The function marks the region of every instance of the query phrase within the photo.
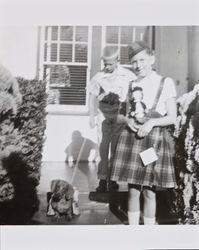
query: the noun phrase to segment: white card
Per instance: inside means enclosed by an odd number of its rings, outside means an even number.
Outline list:
[[[144,165],[144,166],[148,166],[147,165],[152,163],[158,160],[158,158],[157,154],[154,149],[155,148],[151,147],[147,149],[148,150],[143,151],[139,154],[141,158]]]

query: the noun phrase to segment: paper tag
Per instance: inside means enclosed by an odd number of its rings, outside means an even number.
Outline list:
[[[154,149],[155,148],[151,147],[147,149],[148,150],[143,151],[139,154],[144,165],[144,166],[148,166],[147,165],[152,163],[158,160],[158,158],[157,154]]]

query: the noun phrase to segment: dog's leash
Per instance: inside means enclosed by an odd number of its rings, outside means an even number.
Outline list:
[[[72,186],[74,181],[74,180],[77,170],[79,163],[80,160],[82,155],[83,149],[85,145],[86,141],[86,138],[84,138],[83,142],[80,149],[77,159],[75,164],[73,173],[71,179],[70,183],[71,183]],[[79,192],[73,185],[74,189],[74,201],[72,205],[73,205],[73,213],[77,215],[81,212],[79,212],[78,201]]]
[[[73,173],[71,178],[71,182],[70,180],[71,184],[72,184],[74,180],[74,178],[76,174],[78,165],[79,165],[79,162],[81,158],[83,150],[84,147],[86,142],[86,138],[84,138],[83,142],[80,149],[77,159],[75,164]]]
[[[76,162],[75,167],[74,165],[74,170],[72,175],[70,183],[71,183],[72,186],[74,179],[74,178],[76,174],[78,165],[82,155],[83,149],[85,145],[86,141],[86,138],[84,138],[83,142],[80,149]],[[79,193],[77,189],[73,186],[74,190],[74,194],[72,206],[73,206],[73,212],[75,215],[79,215],[80,211],[79,213],[78,202],[78,197]],[[55,211],[53,209],[51,205],[51,199],[49,202],[49,206],[47,211],[47,215],[49,216],[53,216],[55,215]]]

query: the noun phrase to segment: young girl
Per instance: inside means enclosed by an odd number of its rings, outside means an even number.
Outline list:
[[[129,190],[128,207],[128,216],[129,224],[138,225],[140,216],[140,195],[143,191],[144,202],[143,213],[144,224],[155,224],[156,204],[156,187],[167,188],[171,188],[175,187],[176,183],[172,158],[172,153],[165,130],[168,125],[174,124],[176,117],[176,102],[175,104],[176,90],[173,80],[169,78],[164,79],[154,71],[152,70],[152,66],[155,60],[153,53],[147,45],[142,41],[136,41],[129,48],[129,57],[133,70],[137,77],[137,80],[131,83],[130,89],[140,86],[143,90],[143,101],[149,111],[144,123],[134,118],[126,118],[127,125],[120,136],[114,158],[113,167],[111,175],[111,179],[117,181],[124,181],[128,183]],[[140,153],[150,148],[150,152],[145,159],[141,158]],[[152,163],[144,163],[145,160],[149,160],[155,153],[157,157]]]

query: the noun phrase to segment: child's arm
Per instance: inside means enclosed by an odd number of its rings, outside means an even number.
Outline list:
[[[174,124],[176,120],[177,114],[177,110],[175,98],[168,98],[165,103],[167,112],[167,115],[163,117],[159,118],[154,118],[150,119],[145,123],[141,126],[140,127],[137,134],[139,137],[143,137],[147,135],[151,131],[153,127],[162,127]]]
[[[89,99],[89,122],[90,128],[94,128],[96,124],[95,123],[95,108],[97,100],[95,96],[96,95],[90,94]]]
[[[96,124],[95,123],[95,114],[97,103],[98,103],[97,96],[99,96],[100,92],[100,84],[99,86],[100,76],[101,76],[100,73],[97,73],[91,80],[91,81],[88,88],[89,92],[89,110],[89,122],[90,128],[94,128]]]

